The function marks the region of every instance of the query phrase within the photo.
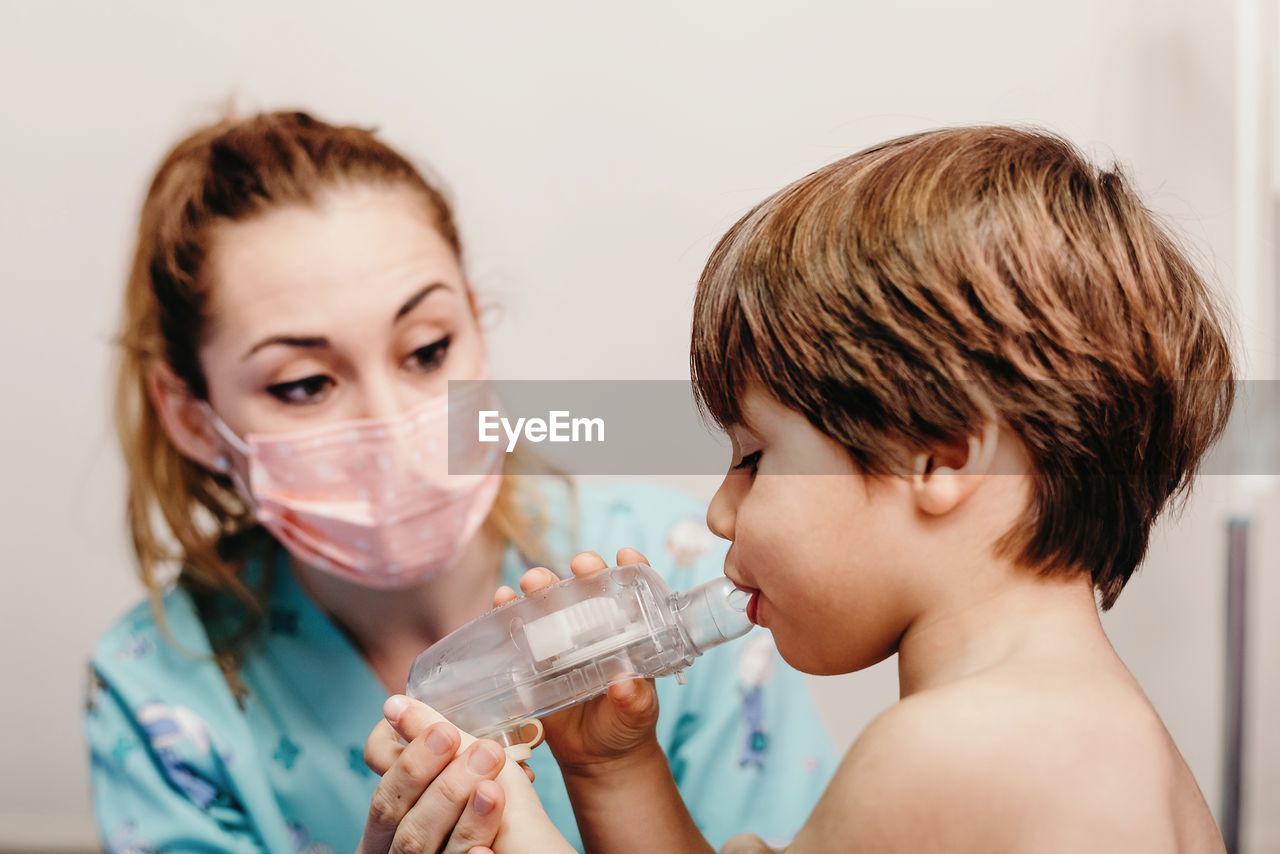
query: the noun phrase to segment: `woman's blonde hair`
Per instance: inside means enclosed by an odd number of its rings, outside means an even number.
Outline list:
[[[439,233],[461,258],[461,243],[450,205],[437,184],[368,129],[328,124],[302,112],[274,112],[219,121],[187,135],[165,156],[151,183],[142,208],[121,325],[115,420],[127,467],[127,521],[142,578],[163,627],[162,595],[172,566],[178,570],[178,580],[199,598],[229,593],[245,615],[232,639],[211,637],[223,668],[256,627],[270,575],[252,588],[241,579],[242,562],[269,540],[227,478],[184,457],[166,436],[147,390],[155,368],[166,364],[196,398],[207,398],[207,384],[197,357],[211,285],[204,269],[215,224],[247,220],[283,204],[312,204],[325,189],[353,184],[407,187],[419,194]],[[546,560],[535,498],[520,488],[520,478],[506,477],[486,525],[532,560]]]

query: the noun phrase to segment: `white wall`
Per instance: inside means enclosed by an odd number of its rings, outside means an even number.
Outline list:
[[[79,713],[82,661],[92,641],[139,593],[121,528],[121,473],[107,422],[110,344],[133,222],[148,173],[173,139],[235,92],[247,108],[298,105],[335,119],[378,124],[390,140],[436,166],[456,192],[474,280],[505,308],[493,336],[496,376],[508,378],[681,378],[693,281],[713,241],[751,202],[812,168],[886,136],[944,123],[990,121],[1040,122],[1129,165],[1152,204],[1183,229],[1229,288],[1232,244],[1232,9],[1227,0],[975,0],[967,3],[685,4],[370,4],[366,11],[304,3],[4,3],[0,4],[0,98],[4,127],[0,177],[0,265],[6,305],[0,317],[3,376],[3,592],[0,609],[5,724],[0,736],[0,838],[16,844],[85,838],[88,806]],[[1161,528],[1145,570],[1106,622],[1117,644],[1146,687],[1215,807],[1220,781],[1223,479],[1208,483],[1178,525]],[[893,673],[883,668],[815,686],[832,729],[843,743],[893,696]]]

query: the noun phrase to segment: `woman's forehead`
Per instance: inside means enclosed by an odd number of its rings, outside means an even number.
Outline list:
[[[457,257],[420,206],[399,194],[384,193],[377,195],[335,196],[318,205],[284,207],[252,220],[222,226],[215,236],[209,266],[211,320],[224,328],[248,336],[265,334],[264,325],[311,326],[316,334],[333,325],[357,325],[369,319],[389,327],[397,311],[420,289],[438,283],[427,302],[436,307],[465,296],[465,283]]]

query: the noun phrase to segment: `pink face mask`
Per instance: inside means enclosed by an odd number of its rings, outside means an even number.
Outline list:
[[[217,468],[230,476],[260,522],[301,561],[363,585],[382,588],[404,587],[449,568],[490,512],[500,485],[501,454],[495,448],[485,460],[467,462],[465,470],[482,474],[449,475],[449,398],[442,394],[395,418],[354,420],[287,434],[252,434],[241,440],[210,410],[215,429],[228,444],[246,459],[248,475],[247,486],[227,455],[220,455]],[[484,386],[478,383],[466,385],[468,397]]]

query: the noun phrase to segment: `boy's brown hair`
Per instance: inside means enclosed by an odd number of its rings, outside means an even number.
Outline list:
[[[989,411],[1023,440],[1037,472],[1031,505],[996,548],[1030,568],[1089,572],[1103,608],[1110,608],[1145,553],[1152,523],[1173,496],[1184,496],[1201,457],[1225,426],[1234,396],[1233,364],[1221,313],[1196,269],[1116,170],[1099,170],[1068,142],[1045,132],[998,126],[935,130],[890,141],[828,165],[771,196],[738,221],[716,246],[700,279],[694,313],[691,367],[700,403],[723,426],[741,421],[740,397],[746,383],[754,383],[845,446],[860,470],[873,475],[901,472],[911,455],[934,444],[978,433]]]

